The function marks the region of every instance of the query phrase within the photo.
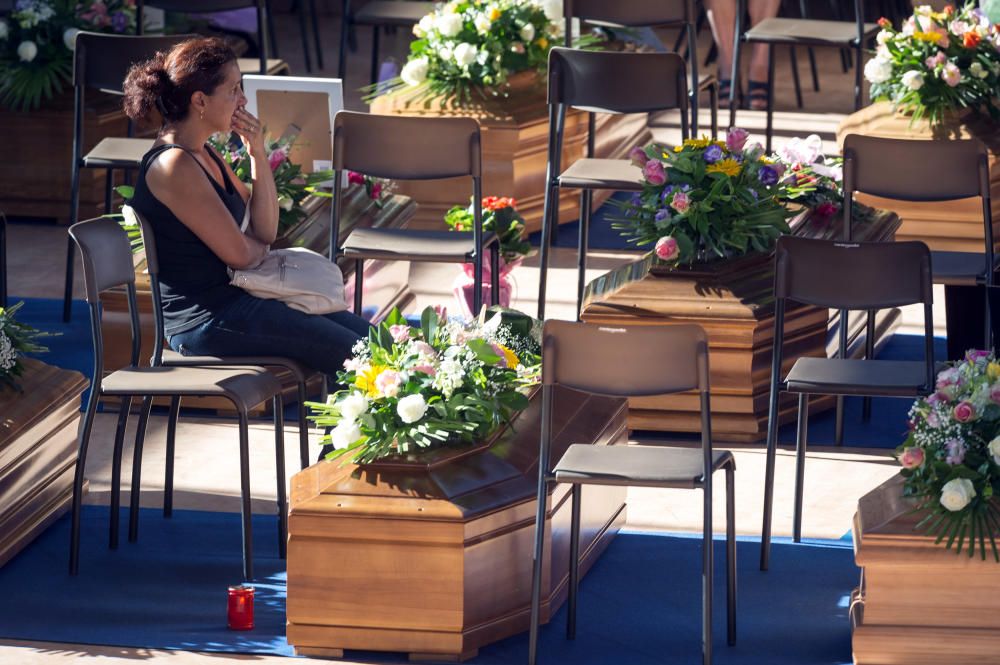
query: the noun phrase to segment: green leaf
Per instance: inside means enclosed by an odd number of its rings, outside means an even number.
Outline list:
[[[433,343],[436,337],[439,322],[439,318],[433,307],[426,307],[421,314],[421,329],[424,339],[429,343]]]

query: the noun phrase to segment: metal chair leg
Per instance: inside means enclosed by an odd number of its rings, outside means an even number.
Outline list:
[[[266,25],[267,53],[274,58],[280,58],[279,49],[269,0],[265,0],[264,5],[264,10]],[[258,38],[261,42],[258,48],[265,49],[264,41],[265,35],[259,35]]]
[[[725,467],[726,478],[727,544],[727,642],[730,647],[736,644],[736,616],[737,594],[735,509],[735,489],[734,485],[735,465],[730,464]]]
[[[75,261],[76,251],[74,242],[71,237],[67,237],[67,249],[65,271],[64,298],[63,309],[63,322],[68,322],[71,317],[74,277]]]
[[[318,14],[316,8],[315,0],[308,0],[309,9],[312,26],[314,45],[316,50],[317,66],[320,70],[324,69],[322,45],[320,37],[319,20]]]
[[[284,436],[283,399],[279,392],[273,399],[276,460],[277,492],[278,526],[278,552],[281,559],[286,559],[287,533],[287,513],[286,476],[284,446]]]
[[[132,397],[126,395],[122,400],[118,416],[114,443],[112,467],[109,530],[109,549],[117,549],[119,537],[120,503],[121,473],[121,466],[125,433]]]
[[[172,396],[169,409],[167,426],[166,439],[165,476],[164,482],[163,515],[168,518],[172,516],[174,467],[176,434],[181,399],[180,396]]]
[[[844,432],[845,404],[845,397],[839,394],[836,398],[835,417],[835,434],[834,441],[836,446],[843,446]]]
[[[545,314],[545,303],[547,283],[547,273],[552,231],[551,226],[556,222],[551,218],[558,213],[552,209],[558,207],[558,186],[550,185],[546,190],[543,207],[543,225],[541,239],[539,269],[538,319],[544,320]]]
[[[296,0],[295,7],[298,13],[300,34],[305,66],[307,73],[312,73],[312,65],[308,37],[308,21],[306,0]],[[269,25],[271,24],[269,19]]]
[[[249,470],[249,452],[248,419],[247,414],[241,410],[239,414],[239,445],[241,485],[241,507],[243,547],[243,572],[245,581],[253,581],[252,542],[252,515]]]
[[[537,645],[539,632],[542,571],[547,492],[547,483],[540,481],[537,496],[537,501],[535,527],[535,539],[533,551],[533,562],[530,619],[528,665],[536,665],[537,659]]]
[[[309,465],[308,436],[309,430],[305,403],[307,396],[305,378],[297,383],[297,393],[298,399],[297,408],[299,435],[300,458],[301,468],[304,469]]]
[[[702,639],[703,665],[711,665],[712,661],[713,639],[712,613],[714,563],[712,509],[712,496],[708,487],[703,487],[703,499],[704,503],[703,512],[703,610],[702,625],[703,635]],[[708,469],[705,474],[710,474],[712,470]]]
[[[768,52],[769,56],[767,81],[768,87],[767,95],[766,128],[766,145],[765,150],[769,155],[772,151],[773,125],[774,97],[774,89],[775,49],[773,44],[769,44]]]
[[[775,464],[778,430],[778,406],[779,394],[777,386],[772,386],[771,391],[767,437],[763,515],[760,561],[760,570],[764,571],[768,570],[769,562],[771,536]]]
[[[378,64],[379,45],[381,30],[379,25],[372,25],[372,42],[371,61],[370,74],[371,84],[375,85],[378,81],[379,62]]]
[[[69,575],[78,575],[79,569],[80,528],[82,501],[82,493],[85,475],[86,458],[99,397],[98,391],[92,387],[79,436],[78,445],[78,456],[75,466],[72,496]]]
[[[589,239],[589,230],[593,197],[593,191],[584,189],[580,193],[580,210],[578,246],[578,277],[576,307],[576,319],[580,320],[582,305],[582,300],[586,283],[586,270]]]
[[[808,47],[807,51],[810,67],[813,91],[816,92],[820,92],[820,88],[815,53],[813,47]]]
[[[582,486],[578,484],[571,484],[571,522],[569,564],[569,581],[567,605],[567,620],[566,633],[567,639],[575,639],[577,614],[577,606],[579,583],[579,559],[580,521]]]
[[[718,137],[718,114],[719,86],[717,82],[709,86],[710,104],[710,118],[712,137],[713,139]]]
[[[495,242],[490,249],[491,271],[491,296],[490,301],[492,306],[498,306],[500,303],[500,255],[499,242]]]
[[[339,48],[338,71],[338,78],[344,81],[346,76],[346,65],[347,53],[350,25],[350,0],[343,0],[341,8],[341,32]]]
[[[151,396],[145,396],[142,405],[135,440],[133,453],[132,482],[130,492],[130,507],[128,541],[136,542],[137,536],[141,489],[141,465],[143,444],[153,399]]]
[[[805,458],[808,434],[808,395],[800,392],[798,403],[798,422],[796,444],[796,465],[794,511],[793,522],[793,539],[796,543],[801,542],[801,532],[804,474]]]
[[[873,359],[875,354],[875,310],[868,310],[866,318],[866,348],[865,359]],[[872,401],[872,396],[864,396],[862,404],[862,420],[867,422],[871,419]]]
[[[354,292],[354,310],[356,315],[361,316],[362,312],[363,284],[364,274],[363,276],[364,264],[364,259],[357,259],[355,263]]]
[[[797,52],[794,46],[789,46],[789,60],[796,100],[797,108],[803,108],[803,100],[798,67]]]

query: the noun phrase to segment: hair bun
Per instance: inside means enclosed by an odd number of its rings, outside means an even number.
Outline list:
[[[128,71],[124,84],[124,109],[129,118],[139,122],[151,122],[157,113],[166,117],[163,100],[171,96],[173,85],[166,68],[166,55],[158,52],[152,59],[133,65]]]

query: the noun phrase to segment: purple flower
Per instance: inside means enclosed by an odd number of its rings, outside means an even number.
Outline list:
[[[965,359],[972,363],[976,363],[981,361],[985,361],[990,355],[990,351],[971,349],[966,352]]]
[[[112,14],[111,19],[112,27],[116,33],[122,33],[128,28],[128,16],[123,12],[117,11]]]
[[[662,191],[660,196],[662,203],[669,203],[669,200],[676,186],[669,184]]]
[[[709,164],[713,164],[723,158],[723,152],[720,146],[713,143],[707,147],[703,153],[703,160]]]
[[[665,208],[661,208],[655,213],[654,217],[655,223],[661,223],[665,221],[670,221],[671,215],[669,209]]]
[[[778,181],[779,176],[776,170],[772,166],[764,165],[759,169],[758,176],[760,182],[766,186],[774,186]]]
[[[633,193],[630,198],[626,209],[624,213],[626,217],[633,217],[638,213],[637,208],[640,208],[642,204],[640,193]]]
[[[735,153],[741,152],[750,134],[744,129],[734,127],[729,129],[726,138],[726,145],[730,152]]]
[[[647,155],[642,147],[636,146],[631,149],[628,155],[632,164],[640,168],[644,167],[649,160]]]
[[[967,447],[961,440],[955,439],[950,439],[945,443],[948,453],[945,461],[951,465],[959,465],[964,461],[964,457],[966,453]]]

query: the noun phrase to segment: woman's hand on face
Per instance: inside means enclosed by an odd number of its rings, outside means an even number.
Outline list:
[[[231,129],[237,133],[250,152],[263,151],[264,147],[264,141],[263,130],[260,121],[254,116],[246,111],[244,107],[239,107],[233,115],[231,122]]]

